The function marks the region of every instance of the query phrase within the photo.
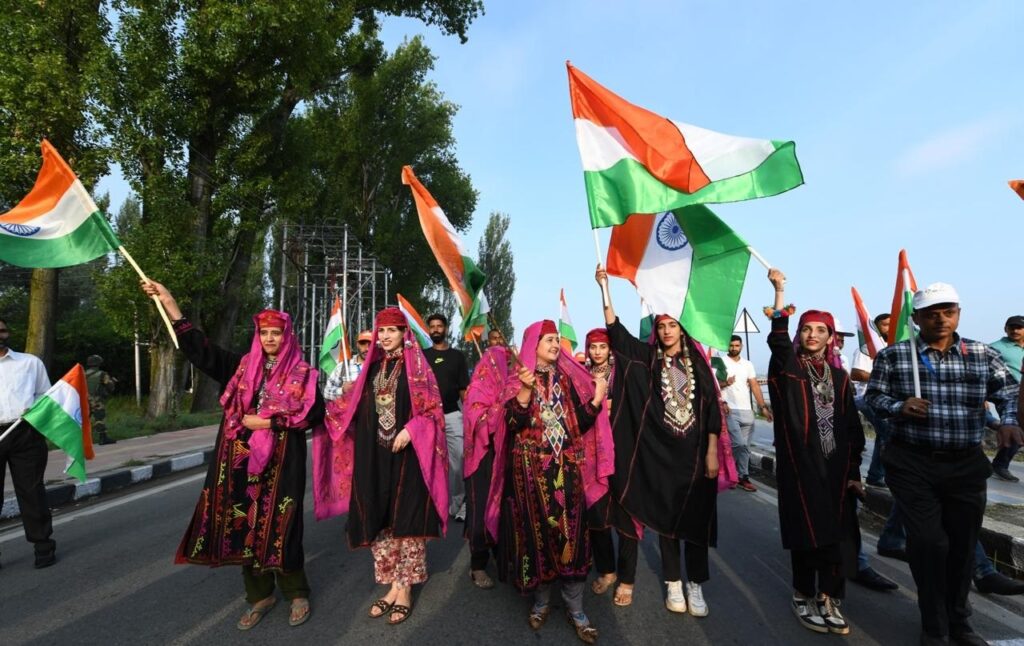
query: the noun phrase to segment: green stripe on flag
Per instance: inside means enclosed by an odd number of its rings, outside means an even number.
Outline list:
[[[703,344],[719,349],[728,348],[749,264],[750,252],[747,242],[706,207],[698,205],[676,210],[675,214],[694,250],[688,288],[680,321],[689,334]]]
[[[37,431],[66,453],[73,461],[66,472],[82,481],[86,480],[86,474],[83,441],[83,432],[81,423],[70,417],[57,401],[45,395],[23,416],[25,421],[32,425]]]
[[[568,340],[573,351],[575,351],[578,344],[578,340],[574,328],[564,321],[559,320],[558,326],[559,328],[559,335],[563,338]]]
[[[772,141],[777,150],[754,170],[735,177],[715,181],[690,194],[678,191],[659,181],[639,162],[633,159],[623,159],[607,169],[600,171],[584,171],[592,229],[622,224],[633,213],[658,213],[692,205],[735,202],[777,195],[803,184],[802,172],[795,154],[795,143]]]
[[[116,250],[121,243],[102,213],[98,211],[91,214],[84,222],[68,235],[57,238],[39,240],[8,234],[0,234],[0,260],[16,266],[36,268],[59,268],[85,263]]]
[[[895,340],[898,342],[910,339],[913,330],[912,325],[911,313],[913,308],[912,304],[913,292],[909,290],[905,290],[904,297],[904,302],[899,315],[897,323]]]

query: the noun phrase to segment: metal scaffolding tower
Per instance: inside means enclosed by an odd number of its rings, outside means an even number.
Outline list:
[[[388,304],[390,270],[366,252],[350,233],[347,225],[301,224],[284,224],[282,231],[280,275],[278,279],[279,308],[290,313],[305,359],[315,366],[325,328],[331,313],[335,295],[341,298],[343,306],[343,318],[348,336],[346,343],[352,344],[359,331],[370,328],[376,311]]]

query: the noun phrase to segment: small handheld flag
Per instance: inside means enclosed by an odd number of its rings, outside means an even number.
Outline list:
[[[57,382],[23,415],[23,419],[67,454],[69,459],[69,464],[66,472],[84,482],[86,478],[85,460],[94,458],[89,417],[88,395],[84,371],[80,364],[76,364],[73,368]]]

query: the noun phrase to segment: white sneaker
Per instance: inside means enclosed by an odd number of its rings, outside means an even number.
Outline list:
[[[682,585],[682,581],[669,581],[665,583],[667,586],[666,607],[669,611],[679,613],[685,613],[687,609],[686,599],[683,593]]]
[[[458,511],[454,515],[454,519],[459,522],[465,522],[466,518],[466,506],[464,502],[460,507]]]
[[[803,626],[812,631],[820,633],[828,633],[829,629],[822,618],[818,615],[815,600],[798,595],[794,595],[791,603],[793,612]]]
[[[708,615],[709,610],[703,596],[701,585],[697,583],[687,582],[685,586],[686,590],[686,597],[690,614],[696,617],[704,617]]]

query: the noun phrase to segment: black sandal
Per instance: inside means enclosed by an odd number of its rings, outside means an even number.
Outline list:
[[[368,616],[372,618],[377,618],[382,617],[387,614],[394,604],[393,602],[390,603],[382,598],[375,601],[368,612]],[[375,608],[381,610],[380,614],[374,614],[373,611]]]
[[[395,604],[390,607],[389,614],[388,624],[392,625],[396,625],[405,621],[411,615],[411,607]],[[396,620],[391,616],[397,613],[402,616]]]
[[[598,637],[598,630],[592,626],[588,619],[586,624],[581,624],[577,622],[570,611],[566,608],[566,614],[569,621],[574,628],[579,639],[585,643],[590,644],[595,644]]]
[[[550,613],[550,604],[545,604],[541,606],[534,605],[532,608],[528,619],[530,627],[535,631],[540,629],[546,621]]]

